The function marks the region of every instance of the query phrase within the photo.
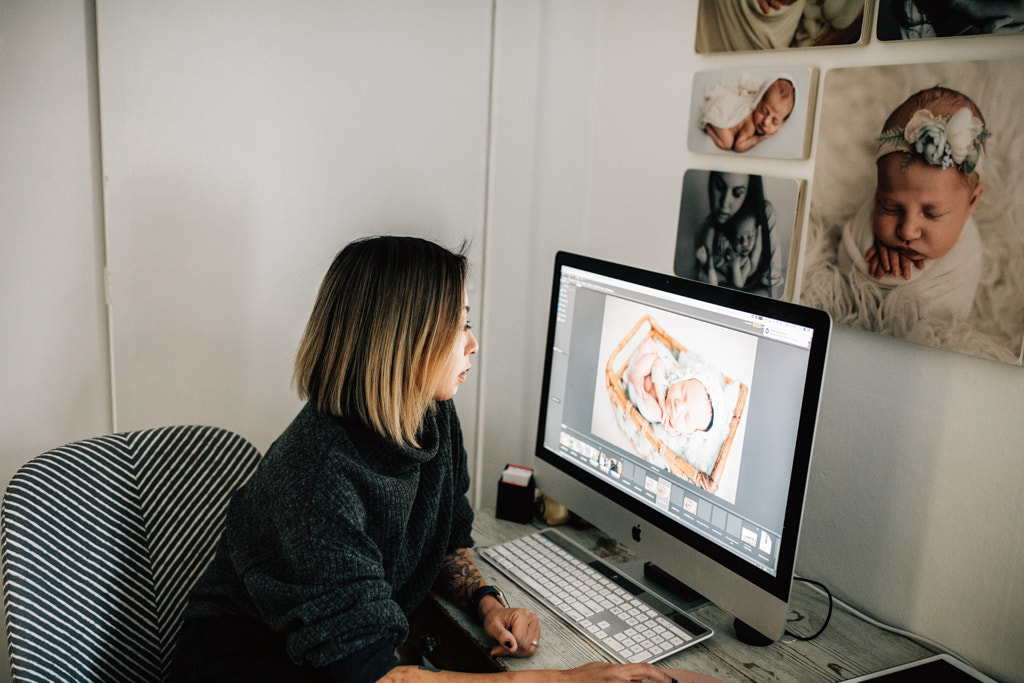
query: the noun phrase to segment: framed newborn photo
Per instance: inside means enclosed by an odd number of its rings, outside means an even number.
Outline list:
[[[865,0],[699,0],[695,46],[696,53],[713,53],[859,44],[865,40],[870,24],[870,12],[865,11]]]
[[[1024,338],[1024,192],[1024,132],[1018,104],[1005,93],[1024,92],[1024,60],[914,64],[840,69],[827,72],[822,90],[819,134],[798,295],[800,303],[828,310],[835,323],[1006,363],[1020,364]]]
[[[720,69],[697,72],[693,78],[687,144],[690,152],[725,155],[742,155],[786,159],[804,159],[808,157],[811,127],[817,84],[817,70],[812,67],[791,66],[776,68]]]
[[[691,169],[684,174],[673,272],[678,276],[780,299],[789,299],[796,270],[793,262],[799,241],[796,228],[799,222],[803,180],[718,171]]]
[[[1024,33],[1024,0],[993,2],[989,0],[879,0],[876,34],[879,40],[888,41],[1011,33]]]

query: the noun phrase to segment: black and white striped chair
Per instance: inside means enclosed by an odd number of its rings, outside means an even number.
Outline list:
[[[229,497],[255,470],[261,455],[250,443],[232,432],[212,427],[181,426],[149,429],[76,442],[35,457],[18,470],[5,492],[0,513],[0,553],[2,557],[4,605],[14,681],[166,681],[187,594],[212,555]]]

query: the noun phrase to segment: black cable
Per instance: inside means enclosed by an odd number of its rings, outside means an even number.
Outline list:
[[[828,611],[823,623],[817,632],[810,636],[801,636],[793,633],[787,629],[785,633],[795,639],[801,641],[809,641],[815,639],[823,633],[829,622],[832,614],[833,606],[833,601],[832,594],[824,584],[816,581],[799,577],[793,577],[797,580],[816,586],[826,593],[828,600]]]

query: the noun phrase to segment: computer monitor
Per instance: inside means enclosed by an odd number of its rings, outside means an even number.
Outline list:
[[[534,468],[538,488],[645,560],[735,616],[739,636],[769,642],[784,634],[802,511],[831,326],[827,313],[785,302],[559,251],[555,263]]]

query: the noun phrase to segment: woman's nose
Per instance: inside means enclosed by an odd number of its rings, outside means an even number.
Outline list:
[[[467,343],[466,350],[466,355],[472,355],[478,352],[479,346],[478,342],[473,333],[469,330],[469,339]]]

